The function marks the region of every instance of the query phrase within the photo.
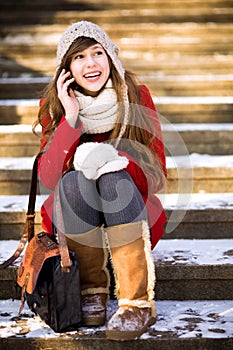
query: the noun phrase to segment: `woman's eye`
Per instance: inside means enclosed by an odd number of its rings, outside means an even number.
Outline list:
[[[96,56],[104,54],[103,53],[103,51],[96,51],[95,54]]]
[[[75,56],[75,59],[82,59],[83,57],[83,55],[81,54],[79,54]]]

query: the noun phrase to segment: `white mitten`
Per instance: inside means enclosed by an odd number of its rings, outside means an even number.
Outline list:
[[[91,179],[96,180],[102,175],[106,173],[117,171],[121,170],[127,167],[128,163],[128,159],[126,157],[120,156],[117,151],[112,145],[104,143],[92,142],[87,142],[77,147],[74,157],[74,161],[73,164],[75,169],[82,171],[84,175],[87,179]]]

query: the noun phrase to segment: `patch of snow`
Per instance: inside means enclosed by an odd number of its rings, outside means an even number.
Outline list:
[[[213,209],[226,210],[233,209],[233,193],[200,193],[186,194],[173,193],[171,194],[156,194],[162,203],[164,208],[167,210],[200,210]],[[27,207],[28,199],[28,195],[19,195],[1,196],[0,194],[0,212],[26,211]],[[47,197],[46,193],[45,194],[37,195],[36,202],[36,211],[39,210],[43,202]]]
[[[0,106],[39,106],[39,99],[3,99],[5,100],[0,100]]]
[[[197,193],[187,194],[183,193],[161,194],[157,194],[157,196],[161,201],[165,209],[172,210],[197,210],[214,209],[218,209],[225,210],[233,209],[233,193],[229,192],[230,193]]]
[[[9,78],[0,78],[0,84],[27,84],[32,83],[30,84],[37,83],[48,83],[52,80],[51,79],[50,77],[27,77],[23,76],[25,77]]]
[[[233,315],[229,316],[220,316],[223,311],[231,308],[233,303],[232,301],[161,301],[157,303],[157,309],[158,315],[156,324],[150,328],[152,328],[159,332],[169,331],[173,331],[181,338],[199,337],[206,338],[225,338],[233,336]]]
[[[232,309],[232,301],[156,301],[157,315],[157,320],[155,324],[149,328],[147,332],[140,339],[156,338],[167,337],[168,332],[179,338],[190,338],[194,337],[211,338],[228,338],[233,336],[233,317],[232,312],[226,312]],[[20,317],[18,317],[18,311],[20,304],[20,300],[0,300],[0,337],[5,338],[12,337],[23,338],[21,337],[32,338],[58,338],[60,337],[72,340],[75,335],[78,339],[80,335],[87,338],[91,335],[95,335],[98,331],[98,336],[103,332],[103,339],[104,337],[105,326],[93,328],[81,327],[75,332],[69,332],[61,334],[57,334],[41,321],[39,317],[33,315],[26,305]],[[109,301],[108,307],[107,320],[117,311],[117,301]]]
[[[191,240],[187,239],[168,239],[164,240],[160,240],[157,244],[153,251],[154,259],[160,263],[158,264],[169,263],[174,265],[178,264],[189,265],[214,265],[233,264],[233,239],[207,239],[203,240],[195,239]]]
[[[207,105],[212,104],[232,104],[233,102],[233,96],[198,96],[181,97],[177,96],[169,97],[165,96],[162,96],[158,97],[153,97],[153,102],[158,105],[165,104],[203,104]]]
[[[166,157],[167,168],[202,168],[200,167],[207,168],[217,168],[221,167],[226,168],[233,168],[233,155],[220,155],[214,156],[214,155],[191,153],[193,154],[182,156]],[[18,158],[6,157],[0,157],[0,169],[12,169],[16,170],[18,169],[22,170],[23,169],[27,170],[32,168],[34,157],[22,157]],[[21,128],[22,132],[23,132],[23,127]]]
[[[32,125],[28,124],[18,124],[14,125],[0,125],[0,134],[10,134],[27,133],[32,133]],[[39,125],[36,129],[37,133],[38,132],[42,129],[41,128]]]
[[[7,260],[15,251],[18,246],[19,242],[18,240],[0,240],[0,263],[1,263]],[[20,254],[22,255],[16,260],[15,265],[17,266],[20,264],[24,251]]]
[[[159,241],[153,251],[155,261],[161,265],[169,263],[174,265],[178,264],[193,265],[212,265],[233,264],[233,239],[207,239],[203,240],[197,239],[165,239]],[[0,262],[5,261],[14,252],[18,245],[19,241],[15,240],[0,240]]]
[[[10,158],[11,157],[7,158],[1,157],[0,160],[0,169],[21,170],[31,170],[33,165],[34,157],[28,157]]]
[[[174,131],[180,132],[189,131],[232,131],[233,129],[233,123],[177,123],[173,124],[167,123],[163,123],[161,126],[163,131]]]
[[[12,195],[8,196],[0,196],[0,212],[10,212],[8,213],[15,212],[20,212],[24,211],[26,213],[28,202],[29,196],[27,195],[21,195],[15,196]],[[35,210],[37,213],[40,209],[43,203],[47,198],[49,194],[40,194],[42,195],[37,195],[36,200]]]
[[[204,154],[192,153],[193,154],[183,156],[167,157],[166,156],[166,160],[167,168],[176,168],[180,167],[187,168],[185,167],[200,168],[219,168],[217,167],[226,168],[233,168],[233,155],[219,155],[215,156],[215,155]]]

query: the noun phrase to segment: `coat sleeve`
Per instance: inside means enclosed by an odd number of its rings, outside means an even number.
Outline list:
[[[74,153],[79,142],[82,130],[82,125],[80,121],[78,128],[71,127],[67,122],[64,116],[63,116],[58,126],[53,135],[48,135],[51,137],[48,139],[47,131],[45,129],[42,131],[41,146],[42,153],[39,160],[38,168],[38,172],[40,180],[45,187],[53,191],[56,185],[56,184],[64,172],[68,168],[68,164],[69,160],[73,157]]]

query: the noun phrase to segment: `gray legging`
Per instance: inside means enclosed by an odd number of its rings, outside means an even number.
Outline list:
[[[64,175],[60,184],[60,199],[66,233],[75,234],[84,233],[94,228],[103,224],[106,226],[113,226],[147,219],[147,213],[145,205],[141,195],[131,177],[125,170],[108,173],[103,175],[96,181],[86,179],[81,171],[71,171]]]

